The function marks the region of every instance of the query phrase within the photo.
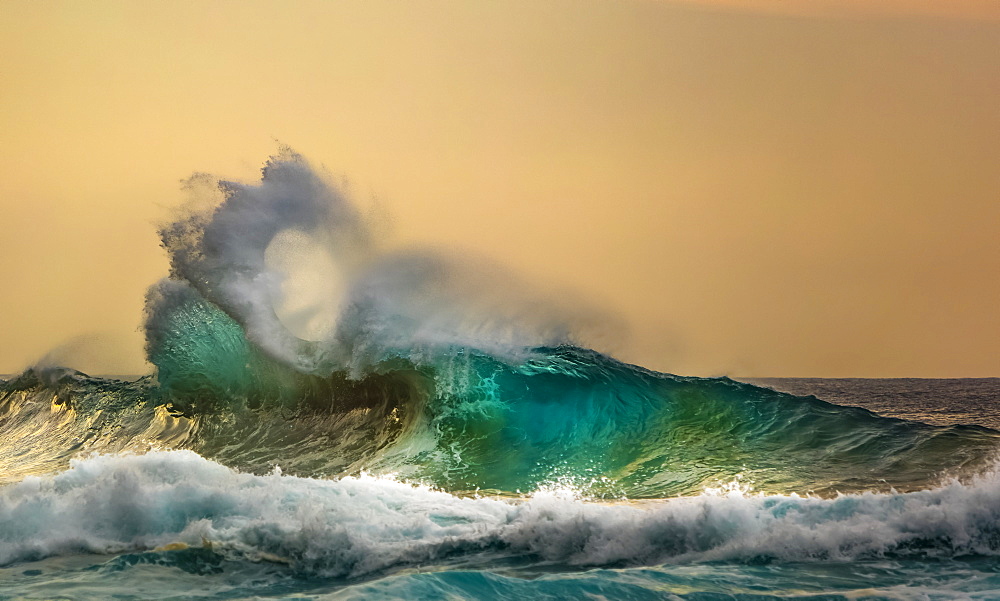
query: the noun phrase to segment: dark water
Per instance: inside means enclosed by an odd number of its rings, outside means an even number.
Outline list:
[[[1000,430],[1000,378],[927,379],[917,378],[878,379],[874,378],[740,378],[744,381],[800,396],[812,395],[839,405],[863,407],[884,416],[917,421],[936,425],[975,424]]]

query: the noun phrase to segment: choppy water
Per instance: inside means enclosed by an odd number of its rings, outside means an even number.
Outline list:
[[[509,279],[427,252],[384,253],[348,202],[295,155],[271,159],[259,185],[191,181],[219,195],[160,230],[172,273],[147,293],[146,353],[156,372],[133,381],[93,377],[62,367],[42,364],[0,382],[0,598],[57,599],[1000,599],[1000,432],[995,430],[999,380],[769,380],[752,383],[671,375],[633,366],[573,342],[579,323],[571,311],[538,309],[535,299],[508,295]],[[291,300],[283,283],[319,262],[331,270],[317,302]],[[324,261],[294,261],[295,251]]]

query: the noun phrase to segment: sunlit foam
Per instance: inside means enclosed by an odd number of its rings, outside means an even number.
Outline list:
[[[296,336],[305,340],[318,341],[328,340],[333,336],[347,287],[346,279],[342,269],[336,263],[327,245],[317,238],[297,229],[286,229],[276,235],[267,248],[265,254],[266,267],[275,276],[272,284],[271,297],[275,313],[281,323]]]
[[[702,491],[705,495],[722,497],[741,498],[752,496],[758,496],[762,494],[754,490],[753,482],[744,480],[742,473],[737,475],[731,480],[726,482],[722,482],[715,486],[705,486]]]

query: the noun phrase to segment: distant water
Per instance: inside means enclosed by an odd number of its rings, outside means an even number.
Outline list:
[[[745,381],[800,396],[812,395],[839,405],[863,407],[884,416],[918,421],[935,425],[976,424],[1000,430],[1000,378],[927,379],[917,378],[880,379],[876,378],[741,378]]]

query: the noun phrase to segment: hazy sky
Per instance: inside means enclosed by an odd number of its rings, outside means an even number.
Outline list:
[[[623,318],[631,332],[605,347],[626,360],[675,373],[775,376],[1000,376],[1000,5],[994,0],[639,1],[528,1],[66,2],[3,0],[0,9],[0,372],[14,372],[81,335],[66,353],[74,366],[96,372],[143,372],[141,322],[144,289],[168,271],[154,229],[183,199],[179,181],[197,171],[252,181],[279,139],[348,183],[359,204],[390,216],[394,244],[428,244],[496,258],[543,287],[569,291]]]

